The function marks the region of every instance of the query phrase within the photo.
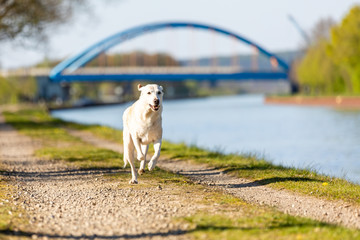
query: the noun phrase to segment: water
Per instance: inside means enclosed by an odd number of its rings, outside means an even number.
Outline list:
[[[296,106],[264,105],[262,96],[237,96],[215,97],[201,99],[178,100],[165,101],[164,106],[163,118],[164,138],[174,142],[183,142],[214,150],[219,150],[225,153],[257,153],[276,164],[301,168],[311,168],[328,175],[345,178],[360,184],[360,111],[341,111],[325,107],[312,107]],[[79,109],[54,111],[53,116],[63,119],[88,124],[101,124],[121,129],[122,125],[122,113],[131,103],[122,105],[98,107]]]

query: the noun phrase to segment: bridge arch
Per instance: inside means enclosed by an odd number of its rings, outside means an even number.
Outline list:
[[[254,47],[260,52],[272,60],[275,59],[282,68],[288,73],[289,67],[281,58],[268,51],[256,43],[238,34],[211,25],[188,22],[164,22],[162,23],[156,23],[148,24],[128,29],[129,30],[122,31],[108,37],[94,44],[78,54],[63,61],[52,69],[49,76],[51,80],[60,79],[63,71],[67,68],[70,72],[74,71],[83,66],[103,52],[113,47],[126,41],[137,37],[144,34],[168,28],[194,28],[218,32],[219,33],[236,39],[244,43]]]

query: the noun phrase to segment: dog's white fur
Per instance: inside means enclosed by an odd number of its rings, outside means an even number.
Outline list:
[[[140,97],[133,105],[126,109],[123,115],[123,126],[124,166],[125,168],[128,161],[131,167],[132,178],[129,183],[134,184],[138,183],[137,180],[137,174],[134,163],[134,149],[137,153],[137,159],[141,161],[139,171],[140,175],[145,172],[146,156],[149,144],[153,142],[155,152],[148,165],[149,171],[153,170],[160,155],[160,152],[162,140],[162,110],[163,88],[155,84],[150,84],[142,87],[139,83],[138,88],[141,93]]]

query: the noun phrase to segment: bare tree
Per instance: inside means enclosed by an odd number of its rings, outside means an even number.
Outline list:
[[[330,31],[333,26],[335,26],[336,22],[330,17],[326,17],[328,18],[323,18],[318,21],[315,25],[311,31],[310,38],[311,38],[311,42],[314,43],[318,42],[322,40],[326,40],[330,39]]]
[[[69,20],[73,14],[75,7],[85,4],[85,0],[0,0],[0,41],[11,40],[18,38],[37,39],[42,39],[45,35],[45,29],[48,27],[57,25],[65,22]]]

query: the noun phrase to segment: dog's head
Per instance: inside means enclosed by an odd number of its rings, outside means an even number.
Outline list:
[[[156,112],[157,111],[161,108],[163,96],[163,87],[156,84],[149,84],[145,86],[143,86],[140,84],[138,84],[138,90],[141,91],[140,100],[145,102],[149,107],[152,111]]]

